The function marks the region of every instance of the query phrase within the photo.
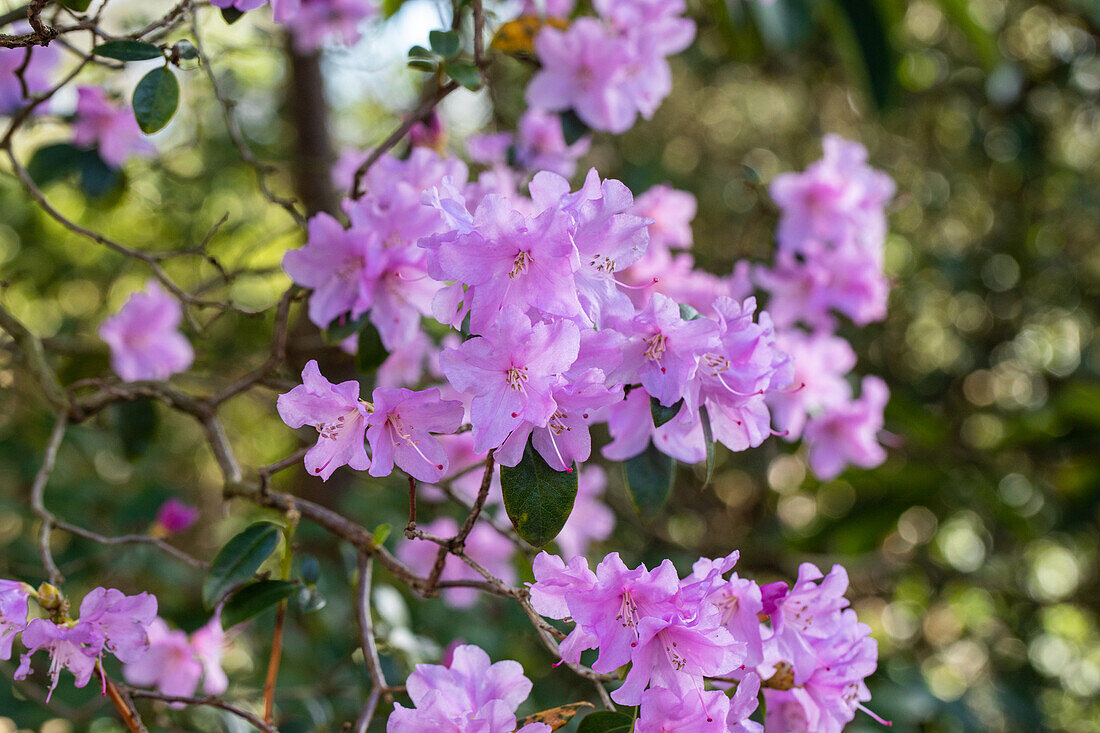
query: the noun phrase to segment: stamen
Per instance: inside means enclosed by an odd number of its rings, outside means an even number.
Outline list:
[[[658,284],[659,278],[655,276],[650,283],[647,284],[631,286],[624,283],[618,280],[612,280],[616,285],[624,289],[631,290],[645,290]]]
[[[870,710],[862,704],[857,704],[857,708],[865,713],[877,722],[885,727],[892,727],[892,721],[886,720]]]
[[[567,473],[573,473],[573,468],[566,463],[554,439],[554,430],[548,430],[547,434],[554,449],[556,456]]]

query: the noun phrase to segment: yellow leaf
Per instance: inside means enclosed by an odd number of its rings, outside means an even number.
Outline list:
[[[531,723],[543,723],[550,726],[552,730],[557,730],[565,726],[577,713],[586,708],[594,708],[590,702],[577,702],[550,709],[527,716],[518,722],[517,730]]]
[[[561,18],[543,18],[535,16],[523,16],[500,27],[491,42],[491,49],[520,59],[531,60],[535,59],[534,42],[538,34],[544,27],[549,26],[564,30],[568,27],[569,23],[567,19]]]

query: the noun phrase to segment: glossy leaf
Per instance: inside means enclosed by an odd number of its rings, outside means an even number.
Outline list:
[[[33,181],[40,187],[67,176],[75,171],[79,170],[81,157],[86,151],[80,149],[69,143],[57,143],[40,147],[32,156],[27,165],[27,171]]]
[[[444,68],[447,73],[453,80],[469,90],[474,91],[478,90],[481,86],[481,77],[475,65],[471,63],[462,61],[452,61],[445,64]]]
[[[580,723],[576,733],[629,733],[633,725],[633,719],[624,713],[611,711],[597,711],[586,716]]]
[[[278,525],[268,522],[260,522],[250,526],[232,538],[217,554],[212,564],[203,587],[203,602],[207,608],[212,608],[223,597],[235,587],[247,582],[275,549],[278,544],[281,530]]]
[[[651,396],[650,400],[652,417],[655,427],[660,427],[675,418],[683,406],[684,402],[683,397],[671,406],[663,406],[657,398]]]
[[[360,372],[365,374],[374,373],[389,355],[383,344],[377,328],[371,323],[366,322],[359,332],[358,340],[357,361]]]
[[[851,31],[871,97],[877,107],[881,109],[889,105],[895,97],[897,57],[879,4],[872,0],[836,0]]]
[[[164,128],[176,112],[179,102],[179,84],[174,74],[166,66],[151,71],[141,79],[134,91],[132,102],[135,117],[141,130],[147,134],[152,134]]]
[[[504,503],[509,518],[521,537],[534,546],[541,547],[555,538],[567,521],[574,505],[578,488],[578,476],[576,470],[566,471],[557,471],[550,467],[534,448],[529,438],[522,459],[515,467],[501,466],[500,472]]]
[[[591,131],[587,124],[571,109],[560,114],[561,119],[563,136],[567,145],[571,145],[575,143]]]
[[[324,339],[327,344],[332,345],[338,344],[353,335],[358,333],[368,321],[368,314],[365,313],[354,319],[350,318],[350,312],[333,320],[324,331]]]
[[[459,53],[461,46],[461,41],[457,33],[453,31],[444,31],[434,30],[429,33],[429,41],[431,48],[435,53],[444,58],[449,60],[455,58]]]
[[[648,521],[653,519],[661,510],[671,494],[674,480],[676,463],[674,459],[659,451],[651,442],[642,453],[622,463],[625,482],[634,504],[642,519]]]
[[[91,0],[59,0],[60,4],[69,9],[79,13],[82,13],[87,10],[91,3]]]
[[[260,580],[243,587],[229,598],[222,611],[222,626],[227,629],[250,619],[293,595],[301,587],[295,582],[279,580]]]
[[[154,45],[136,40],[119,40],[106,42],[91,49],[93,54],[121,61],[137,61],[163,58],[164,52]]]

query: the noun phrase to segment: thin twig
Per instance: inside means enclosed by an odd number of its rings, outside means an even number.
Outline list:
[[[32,510],[38,516],[42,523],[39,539],[39,551],[52,585],[60,587],[64,577],[55,562],[49,546],[53,520],[52,516],[44,507],[44,493],[46,485],[54,467],[57,455],[68,425],[68,417],[63,413],[57,417],[45,451],[42,464],[33,481],[30,497]]]
[[[131,733],[149,733],[135,707],[130,694],[118,688],[107,676],[100,665],[99,672],[103,680],[105,693],[115,707],[123,721]]]
[[[274,726],[266,723],[257,716],[216,697],[193,697],[168,695],[153,691],[139,689],[128,686],[120,686],[128,692],[132,697],[156,700],[172,703],[210,707],[228,712],[244,720],[265,733],[278,733],[278,729]]]
[[[356,612],[361,634],[361,644],[368,672],[372,682],[372,687],[365,704],[355,724],[355,733],[365,733],[375,713],[380,696],[384,694],[388,702],[392,702],[392,695],[386,691],[388,687],[381,664],[375,639],[370,599],[373,561],[367,554],[360,552],[358,558],[359,581],[358,586],[358,601],[356,605]]]

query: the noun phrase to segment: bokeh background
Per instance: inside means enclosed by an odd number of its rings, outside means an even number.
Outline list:
[[[739,259],[770,261],[777,213],[765,193],[770,179],[819,158],[821,135],[833,131],[868,146],[871,163],[898,181],[885,262],[894,287],[887,322],[844,332],[862,356],[857,372],[881,374],[893,390],[885,427],[895,436],[886,464],[823,484],[812,478],[797,447],[775,439],[746,454],[721,453],[712,486],[683,468],[670,506],[649,526],[636,518],[613,466],[606,500],[620,519],[615,535],[590,554],[618,549],[631,562],[673,558],[684,571],[694,558],[740,549],[743,567],[765,581],[794,575],[799,562],[844,563],[852,575],[852,602],[881,645],[871,707],[904,731],[1100,731],[1100,534],[1100,353],[1096,345],[1100,215],[1100,4],[1089,0],[779,0],[771,7],[739,0],[691,1],[700,32],[693,47],[673,60],[675,88],[655,117],[618,138],[600,134],[584,162],[640,191],[664,181],[698,196],[695,255],[701,267],[725,275]],[[264,311],[287,285],[278,263],[303,238],[283,212],[265,202],[229,140],[200,70],[182,72],[185,100],[179,118],[156,139],[162,155],[127,167],[125,185],[112,196],[89,200],[74,183],[51,184],[47,194],[62,210],[139,248],[161,251],[192,247],[228,212],[210,248],[232,273],[230,285],[197,257],[173,260],[168,269],[182,281]],[[145,532],[161,500],[174,495],[201,506],[204,519],[178,542],[205,558],[261,511],[220,501],[219,475],[193,423],[158,406],[135,402],[70,431],[46,499],[57,513],[105,533]],[[34,208],[8,172],[0,175],[0,299],[49,342],[66,382],[107,374],[106,356],[94,330],[148,275],[140,266],[68,234]],[[323,611],[291,614],[278,699],[285,731],[329,731],[354,718],[368,688],[349,602],[355,560],[314,528],[302,525],[299,550],[321,559]],[[497,598],[462,612],[410,596],[379,571],[375,598],[388,676],[395,681],[456,638],[521,661],[536,685],[523,713],[593,696],[565,668],[555,670],[517,607]],[[354,48],[328,50],[321,59],[335,148],[364,148],[382,139],[416,99],[420,75],[403,68],[406,49],[449,21],[449,3],[409,0]],[[294,80],[313,60],[289,59],[278,31],[260,10],[229,28],[214,14],[203,24],[226,95],[237,100],[246,136],[261,158],[281,166],[274,185],[292,192],[301,118]],[[26,495],[51,425],[46,408],[0,338],[0,577],[42,580]],[[150,548],[107,549],[56,532],[55,549],[74,596],[98,584],[155,591],[169,620],[189,630],[204,623],[197,573]],[[49,708],[40,703],[40,680],[11,686],[12,663],[0,663],[0,731],[121,731],[98,692],[62,683]],[[272,317],[199,313],[198,362],[180,384],[200,391],[265,356]],[[280,486],[340,509],[367,526],[405,524],[404,485],[343,473],[323,486],[297,471],[280,476]],[[505,56],[494,62],[492,94],[458,92],[443,107],[453,149],[473,130],[514,125],[530,68]],[[282,458],[299,444],[274,413],[274,391],[260,391],[228,404],[227,421],[243,461],[256,466]],[[233,683],[228,697],[249,705],[259,701],[272,621],[268,613],[237,638],[225,662]],[[239,730],[234,721],[211,711],[164,711],[150,720],[158,730]],[[20,139],[24,159],[43,143],[66,139],[64,118],[41,120]],[[125,72],[92,70],[81,79],[127,91],[145,69],[136,63]],[[298,363],[324,347],[319,334],[298,323],[291,348]],[[115,5],[108,17],[123,27],[146,10],[135,2]],[[331,349],[322,353],[333,369],[353,375],[354,362]],[[877,728],[862,717],[851,730]],[[426,517],[450,511],[425,505]]]

